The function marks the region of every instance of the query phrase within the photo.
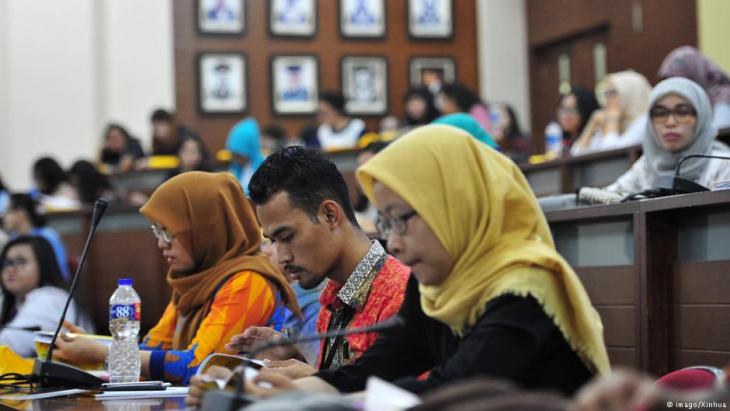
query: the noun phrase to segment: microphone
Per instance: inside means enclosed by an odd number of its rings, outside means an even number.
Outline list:
[[[730,160],[730,157],[699,154],[691,154],[682,158],[675,167],[675,172],[674,176],[661,176],[657,178],[657,185],[659,190],[665,192],[668,194],[682,194],[709,191],[707,188],[699,184],[684,178],[680,177],[682,165],[688,160],[694,158],[705,158]]]
[[[87,253],[98,225],[106,210],[108,203],[104,198],[99,198],[95,203],[92,216],[90,229],[75,273],[68,292],[68,297],[56,330],[51,341],[45,361],[39,358],[35,360],[32,376],[34,381],[38,381],[42,387],[99,387],[103,383],[101,379],[73,366],[52,362],[52,356],[55,344],[62,327],[76,287],[78,279],[86,261]]]
[[[267,342],[257,347],[248,354],[249,358],[254,358],[262,352],[275,347],[292,345],[304,342],[308,342],[326,339],[374,332],[378,332],[403,326],[406,322],[398,315],[394,315],[393,317],[378,323],[369,326],[347,329],[340,329],[321,333],[306,335],[290,339],[281,339]],[[241,377],[237,380],[236,391],[232,392],[221,390],[208,391],[204,395],[201,410],[206,411],[228,410],[234,411],[255,401],[257,399],[243,394],[245,381],[245,376],[241,374]]]

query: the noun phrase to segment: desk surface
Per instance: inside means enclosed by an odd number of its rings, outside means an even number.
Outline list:
[[[0,407],[6,405],[15,409],[28,410],[63,410],[67,411],[74,410],[102,410],[111,411],[116,410],[123,411],[146,411],[169,410],[181,410],[186,409],[183,396],[178,397],[156,398],[132,399],[99,400],[89,397],[67,397],[8,403],[0,402]]]

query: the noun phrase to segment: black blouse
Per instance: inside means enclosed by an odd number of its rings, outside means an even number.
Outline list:
[[[343,392],[363,391],[367,378],[372,374],[412,392],[421,393],[460,379],[479,376],[507,379],[524,387],[554,390],[570,395],[593,376],[578,356],[570,347],[560,331],[534,298],[505,295],[491,300],[475,326],[462,338],[455,336],[448,326],[425,315],[420,306],[420,294],[417,281],[411,276],[406,291],[406,295],[399,314],[405,321],[405,326],[382,332],[380,338],[353,364],[335,369],[319,371],[316,375]],[[424,380],[418,380],[417,376],[430,370],[430,375]]]

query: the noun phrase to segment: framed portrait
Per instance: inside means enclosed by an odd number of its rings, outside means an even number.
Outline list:
[[[317,4],[316,0],[269,0],[269,32],[272,36],[291,37],[312,37],[316,34],[317,11]]]
[[[200,53],[198,59],[199,109],[202,113],[211,114],[239,114],[245,112],[247,108],[247,89],[246,78],[247,74],[246,59],[243,53],[211,53]]]
[[[271,74],[272,104],[274,113],[280,115],[315,114],[318,107],[319,82],[318,77],[318,59],[313,55],[279,55],[271,57]]]
[[[339,5],[340,27],[340,33],[343,38],[376,39],[386,37],[386,15],[385,0],[340,0]]]
[[[388,104],[387,87],[387,62],[384,57],[362,56],[347,56],[342,59],[341,66],[342,91],[345,98],[345,109],[349,114],[372,115],[382,115],[386,113]]]
[[[441,57],[417,57],[410,60],[410,81],[413,86],[425,85],[430,90],[435,93],[440,89],[443,84],[454,82],[456,80],[454,59]]]
[[[245,12],[245,0],[197,0],[197,25],[199,33],[206,34],[222,34],[234,35],[243,34],[245,30],[245,23],[246,19]]]
[[[448,39],[452,37],[453,33],[453,7],[452,0],[408,0],[408,32],[410,37],[416,39]]]

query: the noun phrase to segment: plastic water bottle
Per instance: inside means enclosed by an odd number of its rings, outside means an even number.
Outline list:
[[[141,303],[139,296],[132,287],[133,281],[129,279],[119,279],[117,289],[110,298],[110,319],[109,326],[113,339],[109,348],[107,361],[110,378],[110,382],[115,383],[138,382],[140,374],[140,359],[138,343],[138,335],[140,327]]]
[[[561,156],[562,152],[562,130],[560,126],[557,122],[553,121],[546,126],[545,132],[545,153],[548,158],[556,158]]]

